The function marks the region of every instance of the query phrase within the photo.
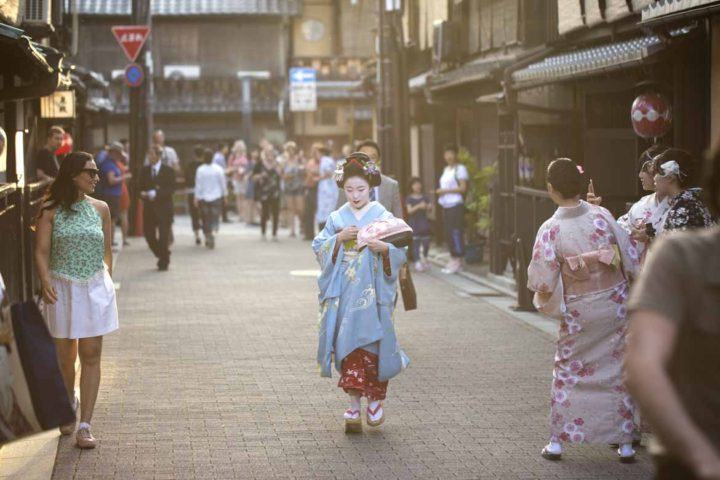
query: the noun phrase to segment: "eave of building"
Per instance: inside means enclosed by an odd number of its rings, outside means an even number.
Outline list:
[[[205,16],[228,15],[260,15],[273,16],[298,15],[301,11],[301,0],[161,0],[151,0],[151,15],[156,16]],[[104,16],[129,16],[131,12],[131,0],[78,0],[78,11],[79,15]]]

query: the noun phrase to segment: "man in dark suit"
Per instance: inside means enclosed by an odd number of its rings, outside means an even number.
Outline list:
[[[157,267],[161,271],[168,270],[170,259],[169,242],[173,217],[173,204],[172,197],[175,186],[175,171],[170,167],[161,163],[162,151],[160,147],[153,145],[148,152],[149,165],[143,167],[140,178],[140,195],[143,201],[143,227],[146,240],[150,248],[158,259]]]
[[[403,218],[403,211],[401,202],[399,185],[397,181],[385,175],[381,175],[381,183],[379,187],[375,187],[371,192],[371,200],[376,200],[397,218]],[[364,153],[380,167],[381,162],[380,149],[377,143],[369,139],[361,142],[358,147],[357,151]],[[347,202],[344,191],[340,189],[337,206],[338,209]]]

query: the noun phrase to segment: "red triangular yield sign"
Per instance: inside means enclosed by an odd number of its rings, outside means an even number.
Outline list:
[[[111,29],[113,34],[125,53],[130,62],[134,62],[137,57],[149,34],[150,30],[150,26],[132,25],[125,26],[113,26]]]

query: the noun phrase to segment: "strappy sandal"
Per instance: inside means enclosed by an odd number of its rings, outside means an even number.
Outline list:
[[[355,410],[347,409],[344,415],[345,421],[345,433],[362,433],[362,422],[359,410]]]
[[[366,421],[368,426],[375,427],[379,426],[385,421],[384,409],[381,416],[378,420],[373,421],[370,416],[374,416],[383,409],[383,407],[382,403],[378,403],[378,405],[374,411],[368,406],[366,412]]]

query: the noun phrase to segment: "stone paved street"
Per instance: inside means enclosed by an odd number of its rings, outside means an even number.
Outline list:
[[[178,219],[170,272],[158,273],[143,240],[136,237],[120,256],[115,278],[119,284],[120,330],[106,338],[103,360],[104,377],[92,427],[101,444],[95,451],[79,451],[68,438],[61,439],[53,479],[288,479],[292,478],[589,479],[650,479],[651,466],[644,449],[635,465],[620,465],[609,446],[570,446],[562,463],[550,463],[538,456],[546,438],[553,339],[477,298],[462,294],[436,275],[415,275],[421,309],[396,315],[400,341],[413,361],[410,368],[390,384],[386,423],[378,429],[353,437],[343,433],[342,416],[347,400],[333,380],[319,378],[315,361],[317,308],[315,278],[301,275],[316,268],[308,243],[283,237],[279,244],[260,242],[258,231],[224,225],[215,252],[194,245],[183,218]]]

